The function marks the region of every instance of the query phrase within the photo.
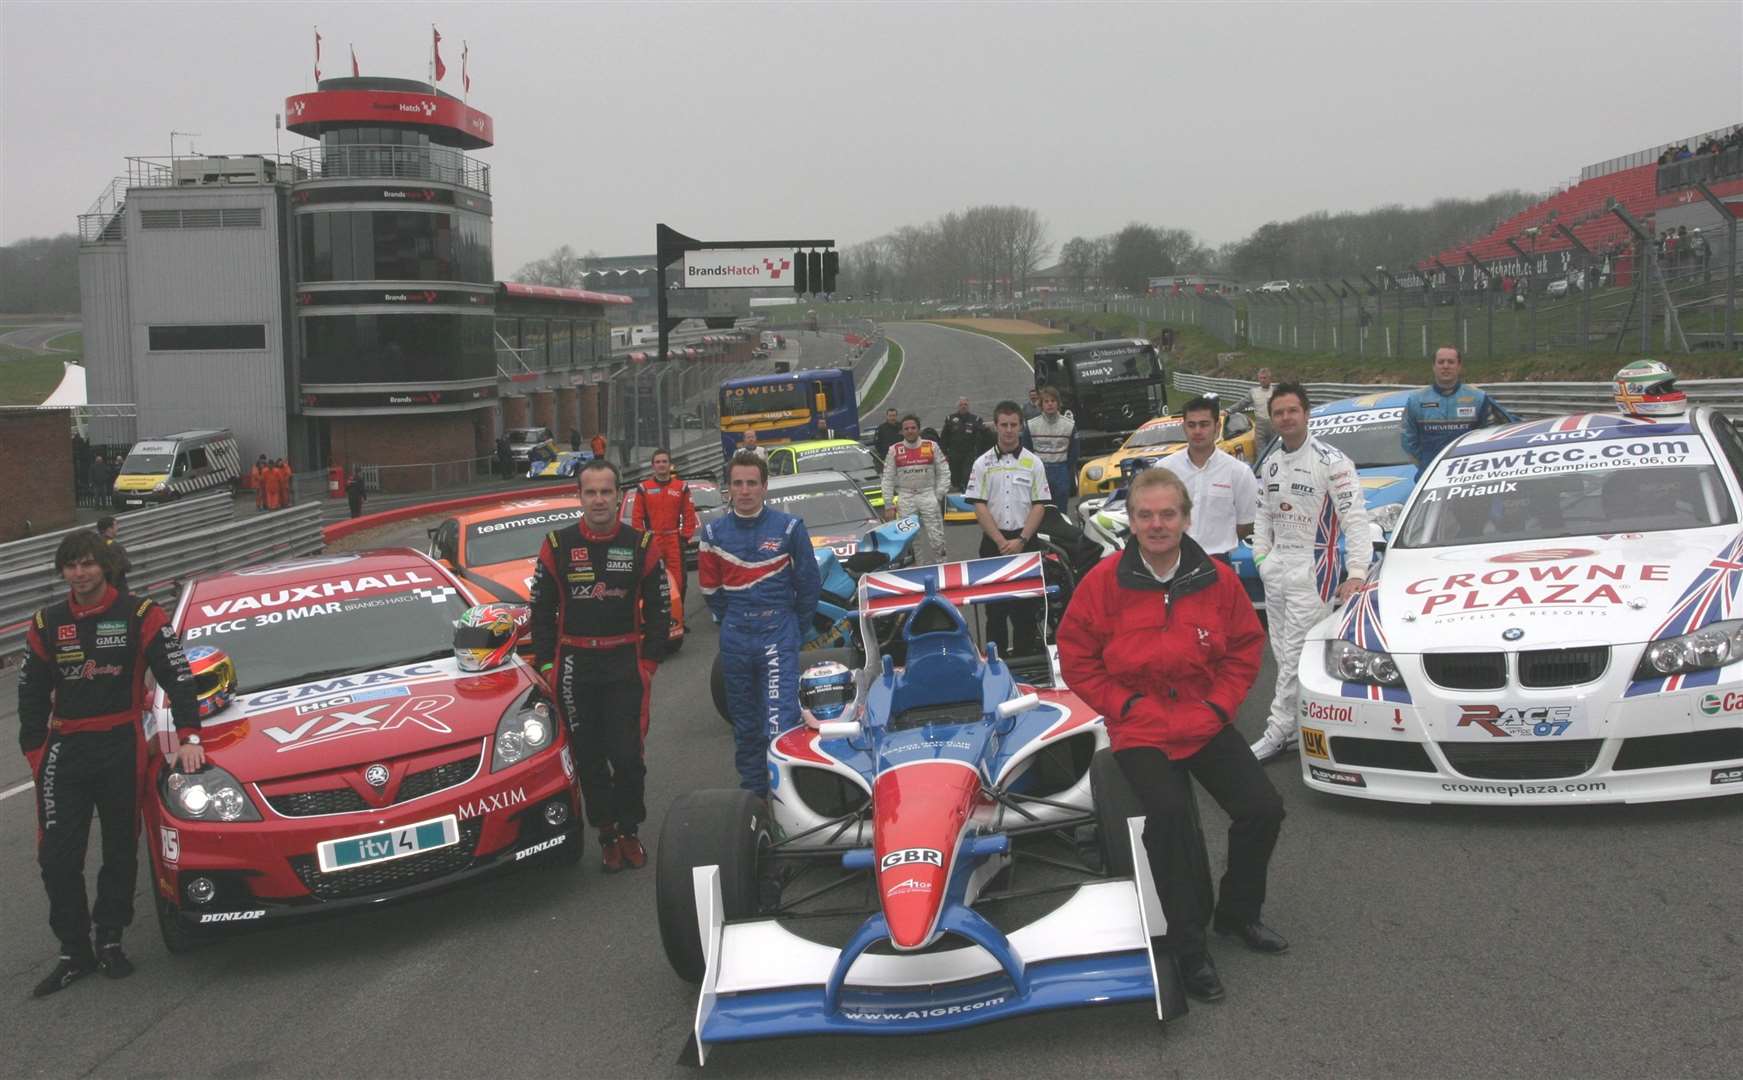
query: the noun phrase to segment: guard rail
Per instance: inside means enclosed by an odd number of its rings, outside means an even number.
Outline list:
[[[172,606],[185,579],[206,572],[231,569],[272,559],[313,554],[322,550],[321,507],[314,503],[158,538],[129,546],[131,589]],[[22,650],[24,632],[33,611],[61,597],[65,587],[44,567],[34,567],[0,575],[0,656],[8,656]]]
[[[122,541],[130,549],[136,544],[179,532],[204,528],[231,520],[234,516],[234,499],[229,493],[223,493],[182,500],[118,515],[117,519],[124,533]],[[66,535],[92,526],[81,525],[0,545],[0,576],[51,563],[54,550]]]
[[[1530,419],[1584,411],[1614,411],[1613,385],[1608,382],[1533,382],[1525,383],[1475,383],[1511,411]],[[1743,413],[1743,378],[1678,381],[1692,404],[1713,406],[1729,413]],[[1218,378],[1176,371],[1172,379],[1177,390],[1193,394],[1216,394],[1222,398],[1245,398],[1256,383],[1248,380]],[[1304,383],[1313,405],[1351,397],[1417,388],[1423,384],[1367,383]]]

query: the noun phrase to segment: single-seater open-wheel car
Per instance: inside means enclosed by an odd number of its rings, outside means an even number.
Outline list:
[[[1165,925],[1144,858],[1132,859],[1143,826],[1137,805],[1109,751],[1101,718],[1058,682],[1056,663],[1043,662],[1033,682],[1020,682],[994,644],[980,649],[961,610],[994,603],[1022,602],[1045,626],[1049,587],[1039,552],[867,574],[858,583],[858,609],[867,656],[839,696],[770,743],[770,800],[739,790],[699,791],[680,798],[668,814],[659,841],[657,895],[662,944],[675,971],[701,986],[693,1037],[698,1063],[716,1043],[805,1034],[894,1034],[948,1029],[1055,1008],[1150,1000],[1163,1020],[1185,1012],[1176,964],[1153,943]],[[900,619],[900,632],[881,646],[878,619]]]

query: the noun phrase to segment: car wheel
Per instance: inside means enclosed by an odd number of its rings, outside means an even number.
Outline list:
[[[755,914],[758,908],[758,861],[770,838],[763,801],[749,791],[720,789],[688,793],[673,802],[660,831],[656,861],[656,901],[659,929],[668,962],[680,977],[692,983],[702,980],[706,964],[705,946],[698,927],[692,871],[697,867],[718,866],[724,918],[731,920]]]
[[[1092,799],[1097,828],[1097,845],[1104,874],[1113,877],[1131,876],[1133,870],[1133,855],[1126,823],[1128,818],[1143,815],[1142,806],[1123,773],[1110,748],[1095,752],[1089,769]]]
[[[726,694],[722,657],[717,653],[713,661],[710,674],[710,688],[715,707],[719,716],[730,726],[731,721]]]
[[[173,955],[182,955],[193,951],[205,943],[206,939],[181,923],[176,908],[160,896],[156,900],[157,918],[161,936],[167,951]]]

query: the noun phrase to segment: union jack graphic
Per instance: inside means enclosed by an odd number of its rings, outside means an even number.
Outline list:
[[[1454,457],[1501,448],[1495,444],[1523,443],[1536,437],[1594,431],[1593,439],[1642,434],[1689,434],[1692,430],[1687,422],[1679,419],[1669,421],[1637,418],[1616,413],[1585,413],[1481,429],[1463,438],[1449,455]]]
[[[1656,642],[1691,633],[1717,622],[1737,617],[1743,610],[1738,594],[1743,581],[1743,534],[1740,534],[1716,555],[1698,575],[1673,606],[1666,618],[1654,632],[1650,640]],[[1718,677],[1717,668],[1633,682],[1624,694],[1629,697],[1715,684]]]
[[[1040,597],[1046,593],[1041,553],[1018,554],[867,574],[860,579],[860,610],[876,613],[896,612],[915,608],[925,598],[929,585],[944,599],[956,604],[975,604],[998,600]]]
[[[1344,559],[1339,547],[1340,522],[1336,510],[1334,497],[1328,490],[1323,501],[1317,525],[1314,550],[1314,573],[1321,601],[1329,602],[1335,594],[1343,568]]]
[[[1340,693],[1342,697],[1373,701],[1383,701],[1404,704],[1412,703],[1413,699],[1407,689],[1402,687],[1389,687],[1363,683],[1343,682],[1340,686]]]
[[[1389,651],[1380,616],[1377,584],[1373,579],[1375,571],[1370,569],[1370,578],[1356,593],[1346,607],[1339,629],[1339,638],[1371,651]]]

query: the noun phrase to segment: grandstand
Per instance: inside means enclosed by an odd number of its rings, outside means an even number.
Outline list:
[[[1630,239],[1627,227],[1609,208],[1612,201],[1649,228],[1661,211],[1704,203],[1692,189],[1693,172],[1686,161],[1661,167],[1653,159],[1659,149],[1642,151],[1582,170],[1582,180],[1504,221],[1483,236],[1438,253],[1436,259],[1448,266],[1465,263],[1467,253],[1500,272],[1520,272],[1518,253],[1509,240],[1534,257],[1565,251],[1575,247],[1557,226],[1566,226],[1586,249],[1597,255]],[[1703,163],[1709,188],[1723,201],[1734,204],[1732,213],[1743,217],[1743,148],[1734,147]],[[1418,270],[1433,271],[1435,258],[1418,262]],[[1730,129],[1709,134],[1722,139]]]

